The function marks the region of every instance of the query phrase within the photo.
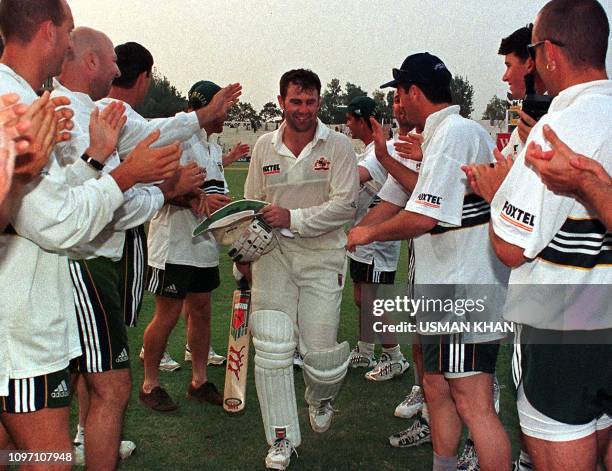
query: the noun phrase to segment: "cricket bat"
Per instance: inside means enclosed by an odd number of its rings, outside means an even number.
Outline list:
[[[224,389],[224,397],[223,408],[230,413],[241,412],[245,407],[250,333],[249,324],[249,315],[251,294],[250,290],[235,290],[233,294],[232,311],[228,342],[226,371]]]

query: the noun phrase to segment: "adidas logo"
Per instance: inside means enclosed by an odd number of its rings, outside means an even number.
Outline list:
[[[70,392],[68,388],[67,384],[65,380],[62,380],[61,382],[55,389],[51,394],[51,398],[57,399],[64,398],[70,396]]]
[[[164,291],[169,293],[176,294],[178,293],[176,286],[174,284],[168,285],[170,286],[165,287]]]
[[[115,363],[121,363],[129,361],[129,356],[126,349],[124,348],[119,355],[115,360]]]

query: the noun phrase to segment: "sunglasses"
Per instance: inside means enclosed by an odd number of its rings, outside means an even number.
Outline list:
[[[561,47],[565,47],[565,44],[560,41],[559,41],[552,39],[544,39],[546,40],[538,41],[538,42],[527,45],[527,50],[532,60],[535,60],[536,56],[536,49],[547,41],[557,46]]]

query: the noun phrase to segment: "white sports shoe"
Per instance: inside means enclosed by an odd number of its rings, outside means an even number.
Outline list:
[[[333,416],[336,411],[331,404],[331,400],[322,400],[320,406],[309,405],[309,417],[312,430],[318,433],[324,433],[330,428]]]
[[[463,451],[457,462],[457,471],[479,471],[480,469],[478,458],[476,453],[475,446],[472,440],[468,438],[465,443]]]
[[[409,368],[409,362],[402,356],[399,361],[392,360],[390,356],[385,352],[383,352],[379,361],[373,369],[365,374],[366,379],[374,381],[386,381],[402,374]]]
[[[393,447],[402,448],[414,447],[426,443],[431,442],[431,434],[429,425],[423,418],[419,418],[414,421],[412,425],[407,429],[394,434],[389,437],[389,442]]]
[[[226,361],[226,357],[221,355],[217,354],[212,347],[209,348],[208,365],[218,366],[221,365]]]
[[[374,354],[368,355],[359,351],[359,347],[357,345],[351,352],[349,356],[349,365],[353,368],[363,367],[364,368],[370,368],[376,365],[376,358]]]
[[[293,361],[293,365],[294,367],[303,368],[304,363],[303,362],[303,357],[300,353],[298,349],[296,349],[294,353]]]
[[[75,443],[73,446],[74,465],[79,466],[85,466],[85,453],[84,444],[82,443]]]
[[[207,365],[211,365],[215,366],[222,365],[226,361],[226,357],[218,354],[214,351],[212,347],[209,348],[209,353]],[[185,348],[184,361],[188,362],[192,362],[192,356],[191,351],[188,345],[186,343]]]
[[[172,372],[177,370],[181,368],[181,365],[173,359],[167,351],[164,351],[163,355],[160,361],[159,370],[161,371]],[[144,347],[142,347],[139,356],[140,360],[144,363]]]
[[[414,385],[409,395],[396,407],[394,412],[394,416],[401,418],[410,418],[417,414],[422,409],[424,402],[424,397],[422,389],[419,385]]]
[[[136,448],[136,446],[134,442],[127,440],[123,440],[125,441],[121,441],[119,449],[119,456],[122,461],[130,457]],[[75,443],[73,448],[74,454],[74,464],[78,466],[85,466],[85,448],[83,443]]]
[[[268,453],[265,459],[265,464],[267,469],[285,470],[289,466],[292,453],[297,452],[289,440],[285,438],[278,438],[270,448],[269,447]]]
[[[119,456],[121,460],[124,460],[131,456],[135,449],[136,449],[136,444],[133,442],[128,440],[124,440],[120,442],[119,452]]]

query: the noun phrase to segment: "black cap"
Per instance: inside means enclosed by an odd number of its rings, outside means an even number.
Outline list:
[[[447,86],[451,83],[452,76],[444,63],[437,57],[426,52],[411,55],[406,58],[399,69],[393,68],[393,80],[382,85],[381,88],[394,87],[395,89],[399,85],[409,85],[414,84]]]

